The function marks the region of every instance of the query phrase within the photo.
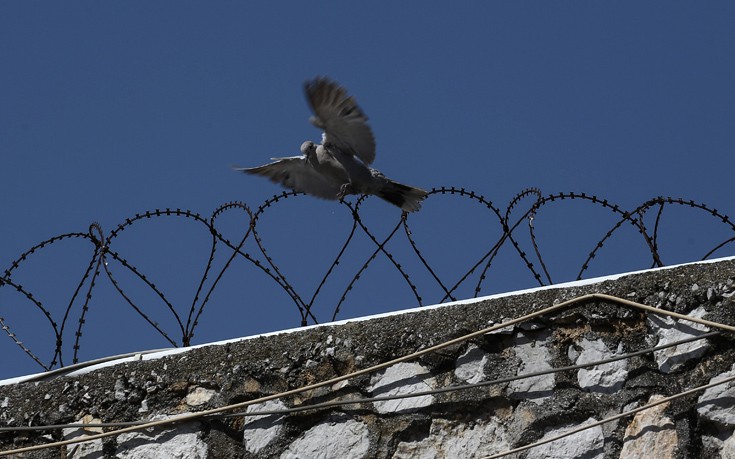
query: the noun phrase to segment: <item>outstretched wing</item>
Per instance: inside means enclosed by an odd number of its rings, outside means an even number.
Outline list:
[[[340,190],[340,187],[331,183],[320,174],[311,166],[306,163],[303,156],[299,156],[279,159],[272,163],[266,165],[250,168],[233,167],[234,170],[265,177],[274,182],[291,189],[321,198],[335,200]]]
[[[307,99],[315,116],[311,117],[311,123],[325,131],[324,143],[330,143],[340,150],[358,156],[363,163],[369,165],[374,161],[376,148],[374,136],[370,127],[367,123],[368,119],[358,106],[354,98],[348,95],[345,89],[334,82],[325,77],[318,77],[305,83],[304,87]]]

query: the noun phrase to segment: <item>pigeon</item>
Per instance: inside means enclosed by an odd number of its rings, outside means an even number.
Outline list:
[[[302,155],[282,158],[271,158],[272,163],[252,168],[234,167],[236,171],[263,176],[285,187],[320,198],[335,200],[341,199],[348,195],[375,195],[408,212],[420,210],[421,202],[428,195],[426,191],[390,180],[379,171],[368,166],[375,160],[376,146],[374,137],[366,116],[358,106],[354,98],[339,84],[325,77],[318,77],[304,83],[306,97],[313,113],[310,123],[323,130],[321,145],[307,140],[300,147]]]

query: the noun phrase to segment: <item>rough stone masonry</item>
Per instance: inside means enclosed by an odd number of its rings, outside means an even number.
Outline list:
[[[520,379],[514,376],[591,362],[668,343],[711,330],[697,323],[678,321],[598,299],[508,327],[381,370],[326,387],[248,407],[261,415],[201,419],[117,435],[76,445],[59,446],[17,455],[32,458],[229,458],[481,458],[546,439],[735,373],[734,341],[730,332],[617,361]],[[604,293],[666,310],[729,325],[734,325],[735,259],[726,259],[632,274],[583,285],[558,286],[350,322],[199,347],[176,354],[126,362],[55,378],[0,386],[0,427],[153,420],[251,400],[351,373],[589,293]],[[723,384],[507,457],[544,458],[735,458],[735,384]],[[92,427],[0,432],[0,452],[106,431],[112,428]],[[357,403],[297,412],[279,411],[334,400],[353,400]],[[432,390],[500,379],[505,382],[437,393]],[[419,392],[424,395],[406,398],[387,397]]]

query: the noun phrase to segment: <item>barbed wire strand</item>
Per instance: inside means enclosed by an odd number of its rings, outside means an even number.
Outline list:
[[[272,258],[267,252],[260,236],[255,227],[260,217],[260,215],[264,213],[266,208],[270,208],[271,204],[288,198],[294,196],[305,196],[304,193],[292,191],[288,192],[283,191],[281,195],[275,195],[272,199],[268,200],[262,205],[258,209],[254,215],[251,225],[253,228],[253,236],[258,247],[268,263],[289,291],[297,305],[301,318],[301,325],[304,326],[308,325],[307,317],[311,317],[314,323],[318,323],[316,317],[312,314],[310,305],[304,302],[300,295],[296,291],[288,282],[278,266],[274,262]]]
[[[162,300],[177,323],[182,339],[182,346],[187,344],[187,331],[176,309],[159,288],[126,259],[110,248],[114,239],[123,231],[140,221],[154,217],[183,217],[187,219],[193,219],[209,228],[208,222],[201,215],[185,210],[167,208],[163,210],[157,209],[140,214],[128,219],[112,231],[107,239],[107,245],[104,256],[110,255],[142,281]],[[158,323],[146,315],[132,300],[129,296],[125,294],[119,284],[115,279],[105,258],[105,271],[116,289],[130,306],[150,324],[168,341],[173,345],[178,346],[161,328]]]
[[[246,252],[242,252],[241,247],[236,246],[213,227],[210,230],[216,232],[218,239],[239,255],[246,259],[277,283],[292,300],[299,311],[303,321],[305,316],[310,316],[315,320],[317,319],[305,310],[303,302],[290,284],[284,279],[282,279],[278,272],[274,273],[273,269],[264,266],[262,262]],[[278,195],[268,201],[275,202],[284,196]],[[250,225],[254,225],[255,216],[251,220]],[[257,240],[257,235],[254,234],[254,238]],[[287,197],[290,194],[284,193]],[[298,194],[294,192],[293,195]]]
[[[51,369],[43,363],[41,361],[35,354],[31,352],[15,334],[11,331],[9,326],[5,324],[5,319],[2,317],[0,317],[0,328],[5,331],[7,336],[18,346],[32,359],[42,367],[46,370]]]
[[[90,272],[93,272],[84,300],[78,323],[77,331],[75,333],[75,341],[73,346],[74,354],[73,352],[72,362],[77,364],[83,325],[85,324],[85,318],[89,309],[89,305],[95,285],[95,282],[100,272],[100,266],[104,261],[103,254],[103,250],[96,248],[93,256],[67,308],[61,328],[60,333],[63,336],[64,325],[78,293],[84,284]],[[63,366],[62,353],[62,341],[57,342],[57,351],[59,359],[59,364]]]
[[[541,190],[537,188],[533,187],[524,190],[509,204],[502,222],[503,228],[513,246],[526,264],[527,268],[532,272],[539,285],[546,285],[541,279],[541,275],[537,272],[532,263],[521,248],[519,243],[513,237],[510,222],[510,216],[514,208],[524,199],[529,196],[535,196],[535,200],[530,208],[518,218],[512,228],[514,229],[519,226],[522,221],[527,219],[529,223],[529,233],[533,247],[539,262],[549,284],[553,282],[540,252],[533,229],[533,223],[537,209],[537,205],[542,198]],[[489,260],[482,272],[481,279],[484,279],[486,273],[490,266],[491,260]],[[480,285],[479,282],[476,291],[476,297],[479,292]]]
[[[269,255],[257,230],[257,224],[267,210],[286,199],[304,194],[286,191],[268,200],[253,213],[246,204],[239,202],[228,203],[216,208],[209,220],[190,210],[165,208],[139,213],[118,225],[105,237],[99,224],[92,224],[86,233],[68,233],[53,237],[35,245],[13,261],[0,280],[0,287],[11,284],[49,319],[55,335],[53,354],[50,364],[43,364],[27,345],[19,345],[20,349],[44,369],[64,364],[64,338],[68,320],[77,302],[81,303],[76,332],[72,347],[72,361],[78,363],[82,336],[100,268],[104,269],[114,288],[126,303],[172,346],[189,346],[212,294],[237,256],[241,256],[268,276],[289,296],[298,310],[302,325],[320,322],[312,312],[326,282],[333,274],[354,237],[358,225],[376,248],[352,277],[333,310],[331,319],[335,320],[346,304],[348,296],[370,265],[382,254],[393,264],[411,290],[419,306],[425,303],[416,284],[387,247],[390,242],[396,240],[395,230],[380,242],[360,217],[360,208],[367,196],[360,196],[354,204],[342,201],[352,214],[353,222],[348,237],[307,303],[287,280],[280,268]],[[502,249],[509,241],[539,285],[554,283],[538,242],[536,223],[541,209],[555,202],[579,200],[607,209],[619,218],[590,252],[576,277],[581,279],[598,253],[627,222],[642,235],[650,251],[653,266],[663,266],[659,245],[664,209],[680,206],[702,211],[735,231],[735,225],[727,216],[705,204],[679,198],[661,197],[650,199],[629,212],[605,199],[583,193],[569,192],[542,196],[540,190],[532,188],[521,191],[509,202],[504,214],[481,195],[463,188],[442,187],[432,189],[428,196],[451,195],[476,201],[496,216],[501,227],[501,235],[488,251],[452,285],[442,280],[416,242],[406,213],[401,213],[401,220],[410,246],[417,257],[418,266],[424,266],[442,293],[438,303],[458,299],[457,290],[473,276],[479,274],[474,289],[474,297],[478,297],[488,281],[488,272]],[[110,248],[118,236],[130,226],[159,217],[181,217],[201,223],[212,236],[208,258],[184,321],[174,305],[148,277],[119,252]],[[59,326],[52,316],[49,308],[33,297],[30,291],[11,279],[13,272],[43,248],[78,237],[94,243],[95,250],[63,313]],[[117,262],[152,291],[168,309],[182,337],[180,342],[171,338],[169,326],[158,323],[133,298],[137,292],[123,287],[111,265],[111,261]],[[230,241],[216,228],[217,218],[225,212],[238,209],[244,210],[251,221],[238,245]],[[523,249],[515,233],[523,221],[528,221],[529,236],[541,273]],[[223,243],[233,251],[215,277],[212,272],[219,243]],[[243,250],[244,245],[251,235],[266,262]],[[729,237],[706,252],[703,259],[707,259],[725,246],[735,242],[735,237]],[[6,315],[3,323],[7,336],[17,344],[21,342]],[[646,219],[652,210],[656,210],[651,233],[646,227]],[[515,217],[516,211],[527,198],[532,199],[528,208]],[[86,296],[81,293],[86,285]],[[213,281],[206,287],[211,275]]]
[[[421,262],[427,269],[430,274],[445,293],[445,295],[441,302],[448,298],[455,302],[456,299],[448,288],[444,284],[423,255],[413,237],[412,232],[408,224],[407,220],[404,220],[404,225],[405,232],[411,247],[418,257]],[[500,212],[491,202],[486,200],[483,196],[477,195],[473,192],[467,193],[462,190],[458,192],[453,188],[448,190],[445,186],[440,188],[433,188],[428,195],[445,194],[448,192],[452,195],[458,195],[464,197],[468,197],[477,201],[494,212],[499,219],[501,219]]]
[[[57,344],[61,339],[58,326],[52,317],[49,311],[44,307],[40,301],[33,297],[31,293],[24,289],[22,285],[18,284],[6,277],[2,279],[2,285],[8,285],[16,289],[21,294],[34,304],[44,315],[49,322],[54,332]],[[11,330],[3,319],[3,327],[10,339],[14,341],[24,352],[42,367],[48,371],[49,367],[42,363],[40,359],[25,346]]]
[[[397,229],[407,221],[409,214],[405,211],[401,213],[401,218],[396,227],[382,243],[378,243],[377,238],[362,221],[359,212],[359,208],[364,202],[368,195],[363,195],[355,204],[353,214],[356,218],[357,223],[369,238],[378,248],[380,252],[384,253],[389,260],[404,279],[416,299],[419,306],[423,305],[421,297],[416,286],[411,280],[409,275],[395,259],[393,255],[384,248],[391,238],[392,239]],[[367,265],[375,259],[375,256],[371,256],[368,260],[358,274],[367,269]],[[350,208],[352,207],[347,203]],[[336,318],[336,314],[333,316]]]
[[[716,246],[708,252],[703,256],[702,260],[706,260],[707,259],[711,256],[718,250],[726,245],[735,241],[735,237],[731,237]]]
[[[358,224],[357,219],[353,217],[353,224],[345,241],[337,255],[326,272],[324,276],[315,290],[308,304],[310,310],[313,308],[315,301],[321,290],[334,270],[339,264],[342,257],[346,251],[355,234]],[[347,205],[343,200],[339,201],[344,205]]]
[[[2,325],[10,339],[14,341],[26,354],[43,368],[47,370],[53,367],[57,361],[57,356],[61,362],[61,337],[66,319],[66,315],[71,307],[71,303],[65,314],[61,329],[57,328],[57,323],[52,319],[49,311],[27,291],[21,285],[10,281],[12,272],[18,268],[22,262],[26,261],[29,257],[44,248],[60,241],[77,238],[90,239],[90,233],[71,232],[52,237],[39,243],[22,253],[19,257],[12,261],[10,267],[4,271],[4,277],[0,278],[0,288],[4,284],[12,285],[19,292],[28,298],[50,321],[56,337],[54,353],[51,362],[48,366],[42,363],[38,357],[27,347],[23,344],[11,330],[8,324],[3,321]],[[82,282],[78,285],[77,290],[80,289],[85,278],[83,278]]]
[[[355,220],[377,247],[364,263],[354,276],[347,286],[335,308],[334,312],[332,316],[332,321],[334,321],[339,313],[341,306],[345,301],[347,296],[361,276],[367,269],[371,262],[375,260],[377,256],[381,251],[387,255],[389,259],[402,275],[412,290],[420,306],[422,306],[422,301],[415,286],[410,280],[407,274],[403,271],[401,267],[389,253],[385,250],[385,246],[393,237],[401,226],[403,221],[399,221],[390,233],[382,242],[378,242],[377,238],[369,231],[359,218]]]
[[[207,265],[189,311],[186,328],[186,334],[187,346],[190,342],[194,335],[194,331],[204,310],[205,305],[207,304],[212,294],[227,270],[254,229],[254,225],[248,225],[248,229],[240,242],[222,267],[209,288],[202,301],[196,314],[192,319],[192,315],[196,307],[199,296],[207,277],[207,275],[214,261],[214,257],[216,249],[217,233],[213,230],[216,217],[221,214],[216,211],[210,220],[210,231],[212,234],[212,245]],[[239,203],[230,203],[229,209],[239,207],[246,211],[252,223],[253,215],[247,204]]]
[[[100,223],[94,222],[88,228],[89,239],[95,244],[94,251],[85,271],[72,296],[66,308],[59,332],[59,336],[63,338],[63,333],[70,313],[79,294],[91,272],[94,271],[83,305],[77,328],[72,359],[73,364],[78,361],[78,352],[80,348],[79,344],[82,334],[82,328],[84,324],[84,318],[88,310],[88,306],[91,299],[96,279],[99,273],[100,264],[104,242],[104,237]],[[62,341],[59,339],[56,344],[54,362],[58,356],[59,361],[59,365],[64,366],[63,357]],[[54,367],[53,363],[50,367]]]
[[[93,435],[4,451],[0,451],[0,456],[4,456],[91,441],[121,434],[193,420],[212,415],[225,413],[268,401],[291,396],[323,387],[333,385],[342,381],[376,372],[402,362],[416,359],[422,356],[513,325],[566,309],[581,303],[600,301],[629,307],[640,310],[731,332],[735,332],[735,326],[728,325],[657,308],[626,299],[599,293],[593,293],[580,296],[504,322],[426,348],[364,369],[298,388],[233,404],[192,413],[188,413],[125,428]],[[724,382],[717,382],[687,391],[686,394],[711,387]]]
[[[611,238],[618,229],[622,227],[624,223],[628,222],[642,235],[653,254],[653,259],[659,258],[655,253],[655,246],[650,242],[650,238],[638,219],[631,217],[647,204],[641,206],[632,212],[623,211],[618,204],[612,204],[606,199],[601,200],[594,195],[590,196],[584,193],[564,192],[543,197],[535,204],[534,215],[536,215],[538,211],[542,207],[559,200],[580,200],[590,203],[599,205],[604,209],[610,210],[612,213],[616,214],[621,218],[605,234],[597,243],[584,262],[577,277],[578,280],[582,278],[583,273],[589,268],[590,261],[595,258],[597,252],[602,249],[606,241]]]
[[[178,344],[159,326],[158,322],[152,319],[139,308],[125,292],[110,271],[109,267],[106,258],[102,264],[106,273],[112,284],[124,300],[169,343],[174,347],[178,347]],[[131,270],[134,274],[151,288],[155,292],[161,297],[163,294],[143,275],[138,272],[136,268],[129,264],[126,259],[122,258],[114,251],[108,248],[106,252],[125,267]],[[163,300],[172,311],[184,335],[183,326],[171,303],[163,296]]]
[[[208,301],[210,294],[218,282],[221,275],[216,278],[200,305],[199,300],[211,269],[212,269],[216,254],[218,238],[215,231],[212,230],[219,209],[215,209],[208,222],[210,227],[211,243],[208,258],[190,306],[185,327],[184,345],[190,345],[199,315],[203,312],[204,307]],[[199,303],[199,310],[195,318],[193,315]],[[243,204],[244,209],[250,214],[249,209]],[[221,271],[221,273],[225,271],[227,264]]]

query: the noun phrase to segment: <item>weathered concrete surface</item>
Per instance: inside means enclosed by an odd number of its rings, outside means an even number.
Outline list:
[[[20,457],[43,458],[155,457],[376,458],[482,457],[543,440],[580,425],[593,422],[735,373],[735,348],[731,334],[621,361],[525,379],[392,401],[370,402],[366,398],[486,382],[532,372],[592,361],[674,341],[703,328],[691,323],[676,323],[623,306],[594,301],[478,338],[348,381],[248,408],[253,413],[339,399],[360,400],[354,404],[309,411],[216,419],[203,419],[72,446],[29,453]],[[294,332],[199,348],[157,359],[122,363],[76,376],[62,376],[46,381],[0,386],[0,427],[13,426],[152,420],[250,400],[296,388],[378,364],[590,292],[605,293],[660,308],[728,324],[735,324],[735,261],[727,260],[640,273],[602,282],[516,294],[337,325],[316,327]],[[706,390],[510,457],[629,458],[655,450],[657,457],[688,458],[735,457],[735,383]],[[67,429],[40,432],[0,432],[0,451],[95,433],[95,429]]]

